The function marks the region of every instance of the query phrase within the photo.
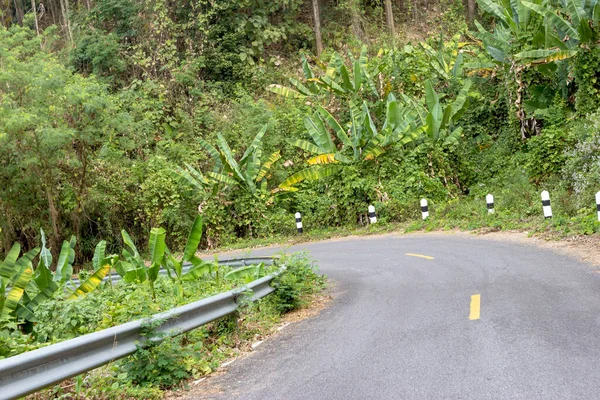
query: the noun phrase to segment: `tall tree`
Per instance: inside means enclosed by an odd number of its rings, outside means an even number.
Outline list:
[[[392,6],[392,4],[391,0],[384,0],[385,13],[386,17],[386,24],[390,35],[394,35],[395,32],[394,21]],[[472,1],[474,0],[470,0],[468,1]]]
[[[473,26],[476,10],[477,5],[476,0],[467,0],[467,21],[470,27],[472,27]]]
[[[323,46],[321,32],[320,10],[319,7],[319,0],[312,0],[314,19],[314,24],[316,44],[317,54],[319,57],[323,51]]]
[[[38,21],[37,10],[35,2],[35,0],[31,0],[32,11],[34,15],[34,20],[36,32],[36,33],[39,37],[39,28]]]

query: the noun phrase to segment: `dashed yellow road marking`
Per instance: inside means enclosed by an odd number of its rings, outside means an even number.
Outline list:
[[[475,294],[471,296],[470,311],[469,319],[472,320],[478,320],[480,317],[480,294]]]
[[[409,253],[404,254],[407,256],[417,257],[432,260],[435,258],[433,257],[419,254]]]

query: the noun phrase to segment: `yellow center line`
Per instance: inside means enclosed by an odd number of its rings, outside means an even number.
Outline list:
[[[469,319],[472,320],[478,320],[480,317],[480,294],[475,294],[471,296],[470,311]]]
[[[404,255],[409,256],[423,258],[425,259],[432,260],[434,259],[434,257],[418,254],[411,253],[407,253]]]

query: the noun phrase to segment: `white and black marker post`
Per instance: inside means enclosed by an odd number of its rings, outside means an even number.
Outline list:
[[[598,219],[600,222],[600,191],[596,193],[595,197],[597,208]]]
[[[495,212],[494,205],[494,198],[492,194],[488,194],[486,197],[486,200],[488,213],[493,213]]]
[[[302,213],[296,212],[295,215],[297,229],[298,233],[303,233],[303,228],[301,214]]]
[[[425,220],[428,218],[429,214],[428,207],[428,203],[426,199],[421,199],[420,203],[422,214],[422,219]]]
[[[548,191],[543,191],[541,194],[542,203],[544,216],[547,220],[547,218],[552,218],[552,212],[549,193]]]
[[[368,214],[370,223],[372,224],[377,222],[377,219],[374,206],[373,205],[369,205],[368,208]]]

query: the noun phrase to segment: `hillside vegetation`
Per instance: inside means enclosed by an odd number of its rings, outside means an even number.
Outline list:
[[[109,253],[122,248],[121,229],[125,229],[136,243],[143,242],[153,226],[166,228],[166,242],[175,248],[183,244],[198,212],[203,215],[205,235],[200,246],[212,248],[245,239],[295,233],[294,212],[302,212],[305,229],[367,225],[367,205],[374,204],[381,222],[401,222],[420,218],[419,200],[424,197],[444,215],[485,224],[485,194],[494,193],[501,226],[541,215],[540,190],[550,190],[557,222],[578,234],[599,232],[594,195],[600,188],[600,50],[598,46],[600,3],[594,0],[481,0],[477,3],[338,0],[224,1],[103,0],[38,2],[18,0],[1,2],[0,53],[0,252],[6,253],[16,241],[26,250],[39,246],[41,227],[47,234],[49,251],[57,257],[62,241],[75,235],[74,251],[79,264],[90,262],[98,241],[106,240]]]

